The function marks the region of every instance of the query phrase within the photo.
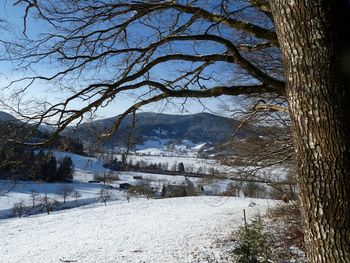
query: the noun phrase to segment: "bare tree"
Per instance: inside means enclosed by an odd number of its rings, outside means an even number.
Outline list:
[[[294,158],[292,140],[290,130],[290,121],[284,119],[288,116],[276,116],[276,114],[271,115],[270,113],[262,112],[257,113],[253,111],[242,112],[240,109],[240,114],[243,114],[241,126],[237,129],[235,133],[239,133],[244,124],[246,128],[250,129],[254,124],[256,133],[242,139],[235,136],[226,143],[222,144],[219,148],[226,154],[219,157],[219,161],[227,167],[224,173],[230,176],[230,178],[235,180],[239,179],[243,181],[241,182],[254,180],[260,183],[264,183],[275,189],[275,195],[286,193],[289,195],[296,184],[295,172],[293,164]],[[265,124],[270,121],[274,123],[274,126],[259,126],[259,124]],[[286,189],[285,185],[289,185],[289,189]],[[277,176],[272,174],[279,172]]]
[[[231,183],[227,185],[226,189],[223,193],[224,196],[235,196],[235,197],[239,196],[239,192],[241,187],[237,184]]]
[[[105,172],[102,174],[98,174],[94,176],[94,179],[103,182],[104,185],[109,184],[110,184],[114,181],[119,180],[119,174],[115,173],[117,172],[108,171],[110,172]]]
[[[45,210],[47,214],[50,214],[57,205],[57,201],[47,196],[49,195],[45,194],[41,199],[41,204]]]
[[[25,210],[25,205],[24,200],[20,200],[20,201],[15,203],[13,206],[13,211],[14,215],[19,216],[17,217],[21,218]]]
[[[71,186],[67,184],[64,184],[58,189],[57,194],[60,195],[63,199],[63,203],[65,203],[67,198],[68,197],[72,195],[74,191],[73,187],[71,187]]]
[[[252,182],[247,182],[243,184],[242,189],[243,193],[245,197],[259,198],[266,197],[266,188],[261,184],[251,181]]]
[[[37,191],[33,190],[32,189],[30,196],[31,201],[32,205],[32,208],[34,208],[36,204],[36,203],[39,199],[39,193]]]
[[[100,192],[99,190],[99,196],[100,200],[105,204],[106,207],[107,200],[108,202],[111,198],[112,197],[108,189],[104,188],[101,188]]]
[[[81,196],[80,192],[76,191],[71,195],[75,198],[75,201],[78,201],[78,198],[82,197]]]
[[[128,203],[130,202],[130,200],[131,196],[129,192],[127,191],[125,195],[126,198]]]
[[[99,136],[98,141],[106,140],[117,129],[125,116],[148,104],[163,100],[169,102],[174,98],[205,98],[223,95],[254,95],[260,97],[281,97],[287,99],[292,122],[292,132],[301,203],[302,215],[305,223],[307,252],[310,262],[350,262],[350,256],[350,186],[348,182],[350,166],[349,135],[350,131],[349,106],[349,96],[350,73],[347,67],[349,50],[349,29],[343,27],[349,23],[349,1],[304,0],[296,1],[283,0],[209,1],[186,0],[180,1],[77,1],[29,0],[20,0],[15,3],[25,8],[23,33],[29,37],[17,42],[3,41],[6,49],[14,52],[6,58],[19,63],[19,68],[38,69],[38,64],[48,62],[56,64],[57,71],[49,75],[28,76],[10,83],[14,98],[21,98],[22,91],[27,91],[38,82],[49,82],[71,94],[62,101],[48,102],[32,101],[26,104],[26,111],[18,113],[34,122],[54,124],[49,121],[56,117],[54,136],[43,142],[34,144],[41,146],[54,140],[57,135],[71,123],[78,123],[88,114],[118,99],[125,93],[134,93],[136,102],[117,118],[111,130]],[[28,16],[33,14],[51,27],[49,33],[37,39],[30,39],[30,28]],[[289,111],[282,105],[263,104],[259,108],[285,112]],[[155,73],[159,68],[172,72],[161,77]],[[7,107],[17,111],[20,99]],[[77,110],[74,106],[76,102],[83,102],[83,106]]]

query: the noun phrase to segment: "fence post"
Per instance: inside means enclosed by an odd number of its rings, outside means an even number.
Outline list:
[[[247,230],[247,222],[245,209],[243,209],[244,219],[245,229],[247,233],[248,228]]]

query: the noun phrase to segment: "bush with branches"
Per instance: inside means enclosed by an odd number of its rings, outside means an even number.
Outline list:
[[[66,199],[71,196],[74,192],[74,188],[71,186],[67,184],[64,184],[58,189],[57,194],[63,198],[63,203],[66,203]]]
[[[78,201],[78,200],[82,195],[81,196],[80,192],[76,191],[72,194],[72,197],[74,197],[76,202]]]
[[[139,185],[130,187],[127,192],[127,196],[128,200],[132,197],[145,197],[149,200],[150,198],[154,197],[155,193],[151,186],[150,186],[147,184],[142,184],[144,185]]]
[[[104,188],[101,188],[101,189],[98,194],[99,196],[99,198],[104,204],[106,206],[108,201],[110,200],[112,196],[108,189]]]
[[[41,199],[41,204],[42,208],[46,211],[47,214],[49,214],[53,211],[56,206],[57,208],[58,202],[54,199],[47,196],[49,195],[45,194]]]
[[[19,217],[20,218],[21,218],[25,211],[25,204],[24,200],[21,200],[17,202],[13,205],[13,213],[14,215]]]
[[[269,263],[272,261],[269,261],[270,253],[267,241],[268,237],[263,231],[263,225],[260,217],[255,217],[257,218],[252,219],[251,223],[245,226],[240,228],[238,235],[239,236],[239,240],[237,245],[233,251],[237,263]]]

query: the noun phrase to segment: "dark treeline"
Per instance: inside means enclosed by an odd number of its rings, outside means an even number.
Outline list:
[[[8,142],[15,142],[18,146],[22,143],[33,143],[44,140],[52,136],[50,132],[44,131],[27,124],[22,123],[17,121],[0,121],[0,148],[7,147],[10,143]],[[54,141],[47,145],[48,148],[75,153],[81,155],[85,155],[84,151],[84,147],[82,141],[78,138],[71,138],[64,136],[59,135]],[[12,144],[12,147],[19,147],[17,146]]]
[[[11,179],[15,178],[21,180],[33,180],[50,182],[59,181],[68,181],[73,179],[73,163],[70,157],[64,157],[58,162],[53,154],[47,154],[41,149],[37,154],[31,149],[27,149],[24,147],[11,147],[13,148],[2,147],[0,151],[0,179]]]
[[[44,138],[50,135],[46,132],[44,132],[37,129],[33,130],[29,125],[19,125],[18,123],[4,122],[0,122],[0,179],[36,180],[49,181],[47,182],[60,181],[66,181],[72,179],[73,169],[73,164],[70,157],[65,157],[58,163],[54,155],[50,153],[47,154],[42,150],[22,145],[17,142],[31,142],[35,141],[39,138]],[[76,153],[79,154],[84,154],[83,149],[83,144],[77,139],[72,139],[60,136],[51,144],[47,146],[51,149]],[[10,142],[12,141],[16,141],[16,143]]]

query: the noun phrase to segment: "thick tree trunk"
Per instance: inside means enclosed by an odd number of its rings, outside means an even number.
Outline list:
[[[309,260],[314,263],[350,263],[350,156],[349,151],[350,123],[350,109],[348,71],[344,66],[346,46],[346,34],[339,30],[342,22],[347,19],[346,14],[348,10],[346,6],[347,1],[343,1],[343,6],[339,9],[341,1],[317,0],[275,0],[270,1],[283,57],[286,72],[287,94],[293,125],[293,134],[302,213],[304,222],[306,247]],[[342,25],[349,28],[350,23]]]

